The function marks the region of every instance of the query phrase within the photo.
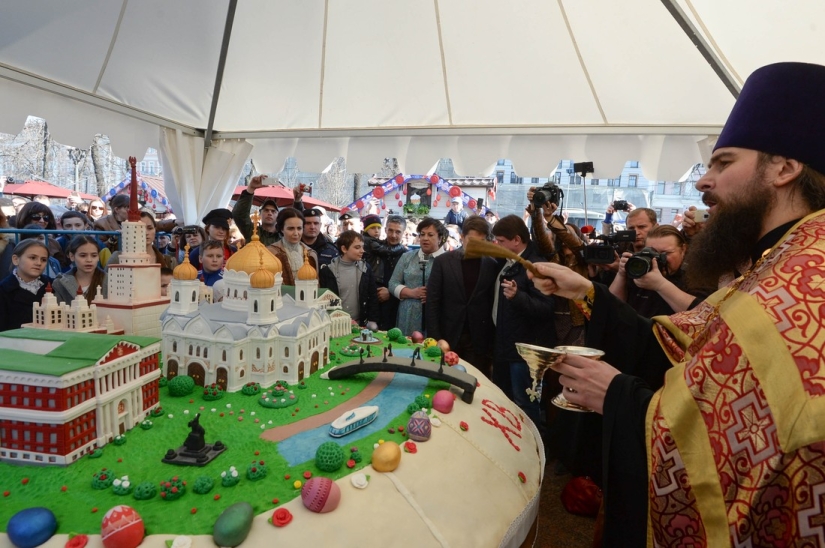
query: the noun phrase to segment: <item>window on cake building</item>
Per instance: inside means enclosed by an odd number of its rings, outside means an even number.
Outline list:
[[[173,352],[177,352],[177,341],[173,341],[172,346],[172,350]]]
[[[246,300],[248,296],[246,290],[244,290],[243,295],[243,299]]]
[[[245,376],[245,370],[243,369],[241,369],[239,373],[239,377],[242,378]]]
[[[260,352],[260,348],[256,348],[256,359],[260,359],[261,355]]]
[[[271,346],[269,349],[269,357],[271,358],[273,355],[273,350]]]
[[[174,301],[176,302],[180,302],[180,296],[178,291],[175,292]]]
[[[195,291],[193,290],[192,294],[192,298],[191,300],[192,302],[196,302],[197,300],[197,291]]]
[[[258,311],[258,301],[256,300],[254,300],[253,305],[253,310],[256,314]]]
[[[289,373],[289,369],[288,366],[284,366],[283,368],[283,372],[284,374],[288,374]]]
[[[270,311],[273,312],[274,312],[275,308],[275,303],[274,301],[270,301]]]
[[[208,358],[208,348],[204,348],[203,355],[204,358]]]
[[[201,350],[200,346],[197,346],[196,349],[196,356],[199,357],[200,357],[200,350]]]
[[[188,351],[189,350],[188,354],[191,355],[189,356],[193,355],[193,345],[192,346],[190,343]]]
[[[284,357],[289,357],[289,349],[288,347],[284,347]]]
[[[226,362],[227,358],[226,350],[223,350],[222,353],[222,361]]]
[[[242,349],[240,350],[239,359],[242,360],[243,360],[243,351]]]

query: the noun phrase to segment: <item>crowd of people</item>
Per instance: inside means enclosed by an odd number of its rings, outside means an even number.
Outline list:
[[[305,208],[298,188],[291,208],[266,199],[253,215],[253,195],[266,176],[254,177],[233,208],[207,211],[200,225],[186,225],[142,211],[140,219],[147,227],[146,249],[162,266],[166,283],[185,252],[206,285],[220,283],[227,259],[255,234],[283,264],[283,284],[291,285],[306,261],[316,270],[320,286],[336,292],[343,307],[359,324],[384,331],[394,327],[434,338],[443,351],[453,350],[488,376],[536,424],[564,470],[591,477],[605,492],[600,531],[605,546],[674,545],[802,545],[798,539],[823,539],[821,498],[825,492],[825,428],[817,413],[825,382],[821,334],[825,248],[825,142],[825,110],[819,100],[825,90],[825,67],[782,62],[759,70],[748,80],[717,143],[705,176],[696,184],[711,215],[692,207],[679,216],[678,226],[658,224],[655,211],[623,202],[609,205],[600,227],[585,232],[567,222],[557,194],[530,188],[525,215],[495,216],[464,210],[460,199],[453,199],[446,219],[344,214],[337,225],[320,207]],[[128,197],[117,195],[107,203],[99,200],[55,218],[48,206],[35,202],[25,204],[11,221],[14,227],[65,231],[59,238],[27,237],[15,246],[0,240],[5,277],[0,284],[0,331],[31,321],[31,305],[50,286],[62,303],[82,294],[89,302],[105,287],[106,267],[118,261],[116,236],[72,236],[72,231],[94,229],[116,232],[128,215]],[[516,343],[544,346],[589,346],[605,352],[600,360],[565,353],[544,380],[544,395],[563,390],[568,401],[597,413],[580,414],[559,410],[530,396],[533,379]],[[519,259],[465,258],[465,245],[473,239],[489,241],[534,264],[541,277],[530,272]],[[616,209],[627,211],[625,232],[612,230]]]

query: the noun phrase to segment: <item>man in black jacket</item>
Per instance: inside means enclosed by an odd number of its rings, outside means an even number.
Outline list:
[[[333,259],[339,255],[338,251],[333,242],[321,233],[321,221],[323,214],[318,208],[311,208],[303,211],[304,219],[304,228],[301,241],[315,251],[318,258],[319,268],[326,264],[330,264]]]
[[[390,293],[387,286],[400,257],[409,250],[401,242],[406,226],[406,220],[398,215],[388,215],[385,228],[386,239],[370,242],[370,239],[365,239],[365,247],[370,246],[370,250],[378,259],[373,267],[373,271],[378,290],[379,312],[379,329],[386,330],[395,327],[400,300]]]
[[[259,175],[252,178],[244,191],[242,191],[232,210],[232,219],[247,242],[251,241],[253,230],[253,224],[250,218],[251,208],[256,190],[263,187],[267,175]],[[271,198],[266,198],[260,208],[260,222],[257,232],[261,243],[265,246],[275,243],[281,239],[281,235],[275,228],[278,209],[276,201]],[[304,209],[302,201],[303,193],[299,185],[292,189],[294,198],[293,207],[299,211]]]
[[[428,337],[436,339],[444,352],[453,350],[463,359],[472,364],[487,376],[491,375],[493,341],[494,337],[492,317],[493,289],[498,271],[497,261],[488,257],[465,259],[463,247],[440,255],[434,260],[430,276],[427,281],[426,327]],[[475,216],[467,219],[462,228],[462,244],[471,239],[490,240],[490,224],[481,217]]]
[[[508,259],[499,272],[495,287],[492,317],[496,327],[493,379],[533,421],[536,425],[540,426],[540,404],[538,400],[531,402],[526,390],[533,384],[527,364],[516,351],[515,342],[522,342],[545,347],[554,347],[556,343],[555,327],[553,322],[554,306],[553,298],[543,294],[529,281],[526,269],[518,262]],[[508,215],[497,222],[492,231],[496,242],[501,246],[532,262],[547,262],[537,251],[529,238],[529,232],[523,220],[515,215]]]

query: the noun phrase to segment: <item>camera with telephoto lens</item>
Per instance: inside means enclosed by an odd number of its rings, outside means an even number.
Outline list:
[[[176,236],[185,235],[191,235],[199,233],[196,226],[188,226],[184,227],[178,226],[172,230],[172,234]]]
[[[664,273],[667,267],[667,253],[661,251],[661,253],[650,247],[646,247],[638,252],[633,254],[627,261],[625,265],[625,271],[628,278],[633,279],[637,279],[642,277],[652,270],[653,265],[652,260],[656,259],[660,270]]]
[[[559,206],[559,204],[564,195],[560,187],[553,183],[548,182],[539,189],[535,190],[531,201],[534,207],[541,208],[546,203],[551,203]]]
[[[583,247],[585,261],[589,264],[612,264],[615,260],[615,255],[619,249],[619,244],[636,242],[636,230],[625,230],[623,231],[617,231],[613,234],[607,236],[603,235],[595,237],[596,244]]]
[[[629,205],[628,207],[628,202],[625,200],[617,200],[613,202],[612,206],[615,211],[628,211]]]

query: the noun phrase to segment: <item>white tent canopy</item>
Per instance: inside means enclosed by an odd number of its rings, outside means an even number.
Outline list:
[[[321,170],[336,156],[346,157],[348,171],[376,172],[384,157],[396,157],[403,172],[424,172],[440,157],[452,157],[459,173],[482,174],[499,158],[510,158],[521,173],[549,173],[561,158],[596,162],[596,176],[616,176],[626,160],[640,160],[648,179],[675,179],[698,161],[722,125],[746,76],[763,64],[787,60],[825,63],[825,1],[803,0],[788,5],[772,0],[513,0],[249,0],[73,0],[30,0],[4,3],[0,26],[0,131],[17,132],[29,114],[44,117],[57,141],[83,147],[96,132],[108,134],[119,156],[133,155],[158,144],[159,127],[206,140],[245,139],[253,145],[252,157],[261,171],[277,171],[286,156],[295,156],[304,170]]]

